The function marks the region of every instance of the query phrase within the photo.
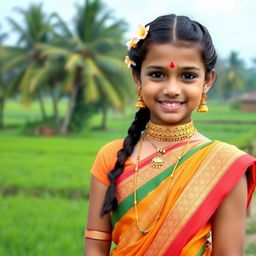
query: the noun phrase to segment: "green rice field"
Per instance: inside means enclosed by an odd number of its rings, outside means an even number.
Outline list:
[[[98,150],[107,142],[114,139],[123,138],[133,117],[133,109],[128,109],[124,114],[110,112],[107,131],[95,131],[90,128],[99,124],[100,116],[96,114],[81,132],[64,137],[59,136],[51,137],[41,137],[24,133],[24,125],[38,120],[40,116],[38,107],[32,104],[30,109],[23,109],[17,102],[11,101],[6,105],[5,120],[6,128],[0,131],[0,235],[0,256],[73,256],[82,255],[84,241],[83,236],[86,223],[90,169]],[[218,139],[232,143],[242,145],[245,140],[251,141],[256,138],[256,113],[244,113],[237,110],[232,110],[229,105],[211,103],[209,113],[205,114],[196,113],[193,118],[199,131],[212,139]],[[248,237],[256,237],[256,219],[253,214],[248,223],[247,231]],[[256,256],[256,240],[251,240],[246,249],[246,256]],[[47,107],[47,114],[51,115],[50,103]],[[65,112],[64,104],[61,108],[61,113]]]

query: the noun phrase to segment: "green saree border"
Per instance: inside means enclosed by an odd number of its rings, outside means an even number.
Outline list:
[[[205,244],[201,247],[200,251],[195,255],[198,256],[203,256],[204,252],[205,254],[206,245]]]
[[[147,194],[160,185],[163,181],[165,179],[172,173],[175,164],[173,164],[163,171],[158,175],[151,179],[149,182],[145,184],[137,190],[137,201],[140,202],[143,198],[147,196]],[[128,196],[124,199],[124,200],[120,202],[116,211],[112,213],[111,218],[112,227],[116,226],[115,225],[125,214],[127,212],[134,206],[133,203],[133,193],[132,193]],[[178,167],[194,154],[203,148],[214,142],[215,141],[211,141],[203,144],[191,150],[182,157],[177,167]]]

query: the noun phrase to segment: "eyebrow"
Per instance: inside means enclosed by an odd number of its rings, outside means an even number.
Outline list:
[[[187,70],[196,70],[200,71],[200,68],[193,66],[186,66],[188,67],[183,67],[180,69]],[[153,69],[162,70],[166,67],[160,66],[149,66],[145,68],[148,69]]]
[[[196,70],[200,71],[200,68],[193,66],[190,66],[186,67],[182,67],[182,69],[189,70]]]
[[[148,69],[156,69],[161,70],[165,68],[161,66],[149,66],[145,68]]]

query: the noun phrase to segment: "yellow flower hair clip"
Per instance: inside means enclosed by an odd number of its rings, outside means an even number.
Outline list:
[[[137,47],[138,39],[133,37],[133,38],[129,40],[126,44],[128,51],[130,51],[132,47],[133,48],[136,48]]]
[[[131,38],[126,44],[128,50],[129,52],[132,48],[136,48],[137,47],[137,43],[141,40],[145,39],[147,37],[149,30],[150,26],[149,25],[145,27],[144,25],[138,25],[138,28],[136,36]],[[125,59],[125,63],[127,64],[128,68],[131,68],[131,65],[136,66],[136,64],[133,60],[128,57],[130,56],[126,56]]]
[[[139,40],[144,39],[145,39],[148,34],[149,29],[150,27],[149,25],[145,27],[145,26],[140,24],[139,26],[138,24],[137,37]]]
[[[145,39],[148,34],[149,29],[150,27],[149,25],[145,27],[144,25],[138,25],[138,28],[136,36],[131,38],[126,44],[128,51],[132,50],[131,49],[131,48],[135,48],[137,47],[137,43],[141,40]]]
[[[131,60],[129,56],[126,56],[125,59],[125,64],[127,64],[128,68],[131,68],[131,65],[136,66],[136,64],[132,59]]]

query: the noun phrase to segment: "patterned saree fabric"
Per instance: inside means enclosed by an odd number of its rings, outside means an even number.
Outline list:
[[[118,202],[118,209],[111,214],[112,228],[112,238],[117,246],[111,251],[111,256],[138,256],[142,255],[149,256],[161,255],[184,256],[210,255],[210,247],[207,240],[211,229],[210,219],[216,209],[225,197],[237,183],[246,172],[248,180],[248,205],[256,184],[256,165],[255,158],[238,149],[234,146],[218,141],[211,142],[191,141],[187,151],[179,163],[173,179],[170,184],[165,205],[155,226],[149,233],[143,234],[136,225],[133,201],[134,185],[134,164],[128,158],[124,171],[116,181]],[[153,223],[165,198],[168,187],[170,174],[172,173],[175,164],[183,149],[185,143],[182,142],[166,149],[164,165],[160,168],[154,168],[150,166],[151,161],[156,154],[152,155],[141,161],[138,174],[137,189],[138,213],[141,225],[146,228]],[[106,146],[99,154],[92,169],[92,174],[105,185],[107,185],[107,172],[113,169],[116,159],[115,154],[122,146],[122,141],[115,141]]]

